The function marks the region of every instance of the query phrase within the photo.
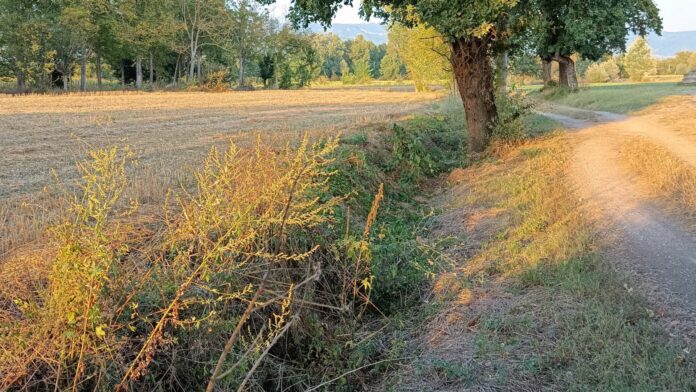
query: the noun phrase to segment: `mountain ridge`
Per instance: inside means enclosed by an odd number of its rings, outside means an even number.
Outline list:
[[[694,31],[672,32],[663,32],[662,37],[654,33],[647,36],[648,41],[653,50],[654,55],[658,57],[671,57],[680,51],[696,51],[696,30]],[[368,40],[379,45],[387,42],[388,35],[386,26],[382,24],[370,23],[358,23],[354,24],[336,23],[325,31],[338,35],[342,40],[353,39],[361,34]],[[324,28],[318,24],[313,24],[308,27],[311,32],[320,33],[325,32]],[[627,38],[627,48],[635,39],[636,35],[629,35]]]

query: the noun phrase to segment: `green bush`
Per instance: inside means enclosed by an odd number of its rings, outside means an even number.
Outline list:
[[[512,93],[510,94],[501,94],[496,97],[496,101],[498,109],[498,120],[496,126],[493,131],[493,138],[504,143],[518,142],[528,136],[528,128],[524,120],[532,113],[532,102],[521,95]]]

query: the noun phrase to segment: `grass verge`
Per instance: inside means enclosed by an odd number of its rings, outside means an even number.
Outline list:
[[[602,259],[601,243],[577,206],[577,200],[564,180],[573,138],[560,135],[529,143],[506,154],[498,160],[478,164],[459,174],[460,183],[451,190],[449,203],[462,214],[455,220],[467,230],[459,233],[478,243],[467,249],[453,248],[453,256],[467,260],[455,274],[439,278],[447,281],[445,312],[431,321],[426,331],[427,350],[412,366],[412,375],[403,375],[393,390],[450,390],[469,388],[515,390],[627,391],[694,390],[696,381],[694,362],[661,328],[648,304],[629,282]]]
[[[569,93],[561,89],[540,90],[532,92],[530,96],[535,97],[568,106],[618,113],[627,113],[635,111],[656,103],[663,98],[672,95],[687,95],[696,93],[696,88],[675,83],[641,83],[631,84],[620,84],[594,85],[583,89],[577,93]]]

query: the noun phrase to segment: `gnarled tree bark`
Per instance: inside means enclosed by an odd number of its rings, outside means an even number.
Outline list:
[[[482,152],[486,147],[497,119],[497,114],[494,90],[494,80],[490,56],[491,37],[487,36],[482,38],[464,37],[452,41],[452,54],[450,59],[459,92],[462,99],[465,112],[469,137],[469,151],[474,152]]]
[[[548,87],[551,85],[552,79],[552,59],[550,58],[542,58],[543,81],[544,87]]]
[[[578,90],[579,85],[576,73],[575,64],[572,58],[568,56],[559,55],[554,58],[559,64],[559,84],[567,88],[573,92]]]

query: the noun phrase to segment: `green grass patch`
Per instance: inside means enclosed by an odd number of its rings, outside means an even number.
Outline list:
[[[661,99],[667,96],[678,95],[691,95],[696,94],[696,87],[681,85],[677,83],[639,83],[633,84],[623,83],[621,84],[611,84],[593,85],[583,88],[577,93],[570,93],[561,89],[539,90],[530,93],[531,97],[536,97],[560,104],[570,106],[617,113],[628,113],[638,110],[656,103]]]

